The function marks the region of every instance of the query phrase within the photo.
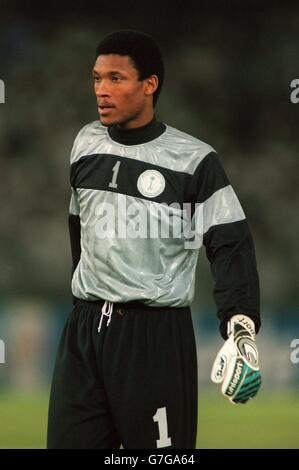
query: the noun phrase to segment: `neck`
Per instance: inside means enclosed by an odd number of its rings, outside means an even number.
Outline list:
[[[148,124],[153,120],[154,116],[154,110],[152,109],[151,108],[150,112],[142,116],[140,116],[136,119],[132,121],[129,121],[123,124],[118,124],[117,127],[121,129],[126,130],[138,128],[142,127]]]

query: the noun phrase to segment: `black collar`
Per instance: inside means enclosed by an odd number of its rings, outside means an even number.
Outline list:
[[[155,139],[161,135],[165,131],[166,127],[163,123],[156,120],[155,115],[154,118],[147,124],[141,127],[129,129],[123,129],[117,125],[113,125],[108,127],[108,132],[110,137],[115,141],[122,144],[127,145],[136,145],[148,142]]]

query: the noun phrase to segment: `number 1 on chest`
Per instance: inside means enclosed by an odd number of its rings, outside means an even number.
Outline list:
[[[109,187],[116,189],[117,188],[117,184],[116,182],[119,171],[120,166],[121,162],[119,161],[117,161],[117,162],[114,166],[112,170],[113,172],[113,176],[112,180],[109,184]]]

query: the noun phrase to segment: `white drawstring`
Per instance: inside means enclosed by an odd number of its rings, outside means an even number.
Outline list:
[[[107,324],[106,326],[108,327],[110,323],[113,310],[113,302],[112,302],[105,300],[105,301],[102,308],[102,312],[98,328],[98,333],[100,333],[102,323],[104,316],[106,316],[108,317]],[[108,310],[107,308],[108,305]]]

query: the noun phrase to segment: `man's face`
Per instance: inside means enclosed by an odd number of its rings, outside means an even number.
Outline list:
[[[152,100],[149,100],[149,84],[147,80],[138,80],[138,72],[129,56],[121,56],[116,54],[98,55],[93,71],[94,81],[94,88],[96,96],[99,115],[101,123],[106,126],[118,124],[125,128],[136,127],[144,124],[152,118],[153,111],[152,104]]]

